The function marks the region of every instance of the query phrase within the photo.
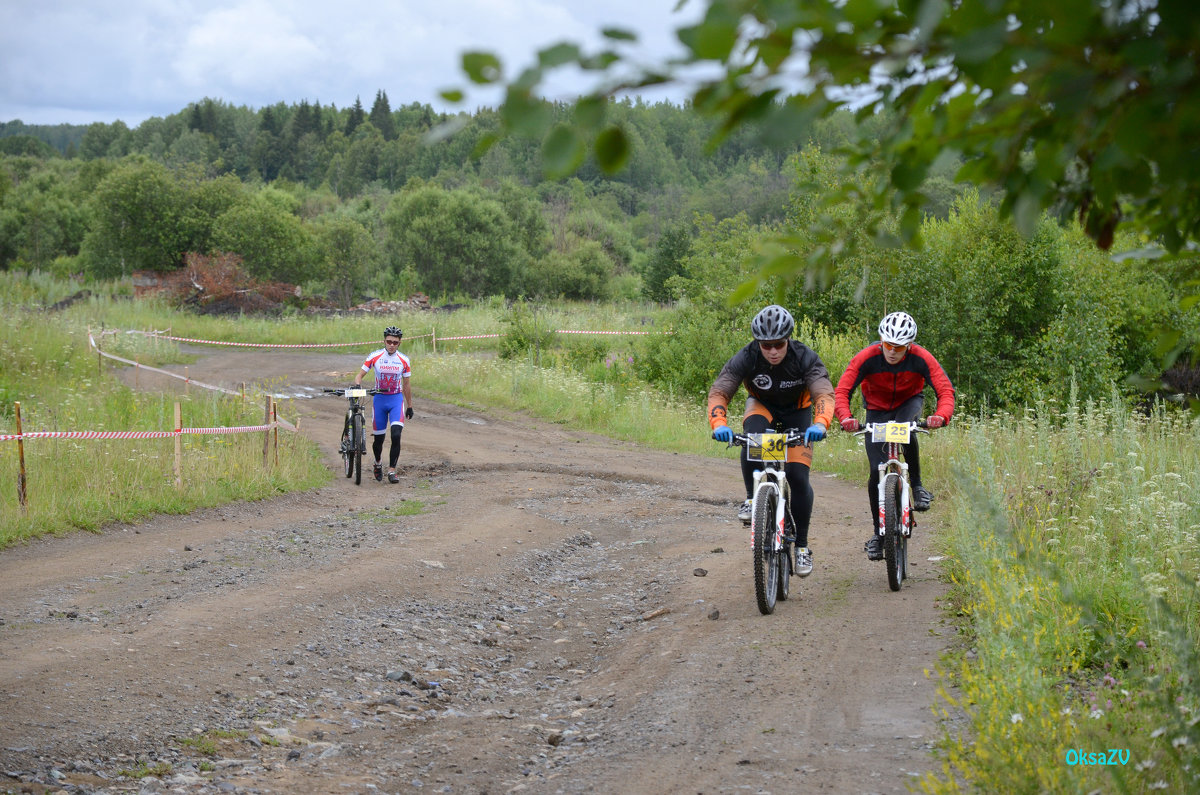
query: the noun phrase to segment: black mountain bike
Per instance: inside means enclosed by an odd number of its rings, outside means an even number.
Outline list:
[[[377,390],[364,388],[328,389],[322,390],[326,393],[347,397],[349,401],[340,442],[339,451],[344,461],[345,475],[348,479],[353,476],[356,485],[361,484],[362,466],[362,457],[366,454],[364,401],[367,396],[375,394]]]

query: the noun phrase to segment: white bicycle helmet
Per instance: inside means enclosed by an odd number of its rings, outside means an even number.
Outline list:
[[[893,312],[884,317],[880,323],[878,329],[879,336],[881,340],[897,345],[909,345],[915,340],[917,333],[917,326],[914,319],[908,314],[904,312]]]
[[[756,340],[777,340],[790,337],[795,325],[792,315],[783,307],[776,305],[769,305],[760,311],[753,319],[751,323],[752,336]]]

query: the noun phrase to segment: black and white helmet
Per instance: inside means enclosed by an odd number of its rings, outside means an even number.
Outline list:
[[[878,329],[879,336],[881,340],[897,345],[909,345],[915,340],[917,333],[917,326],[914,319],[908,314],[904,312],[893,312],[884,317],[880,323]]]
[[[794,328],[794,320],[791,314],[783,307],[776,305],[769,305],[760,311],[753,319],[750,325],[754,340],[777,340],[790,337]]]
[[[388,326],[384,331],[384,338],[391,336],[402,338],[403,334],[400,328],[395,326]]]

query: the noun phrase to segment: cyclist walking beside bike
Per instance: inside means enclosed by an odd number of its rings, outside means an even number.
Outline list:
[[[748,394],[743,419],[743,430],[747,433],[762,433],[770,427],[804,429],[805,445],[787,448],[785,472],[792,498],[791,513],[795,527],[796,573],[803,577],[812,572],[812,558],[808,537],[814,495],[809,480],[813,442],[824,438],[832,420],[834,397],[828,371],[817,353],[801,342],[791,338],[795,325],[792,315],[780,305],[769,305],[759,312],[750,323],[753,341],[740,350],[726,363],[710,389],[708,397],[708,414],[714,440],[729,442],[734,438],[727,421],[727,405],[740,386],[744,385]],[[745,522],[750,520],[755,466],[748,458],[744,447],[740,456],[746,499],[737,516]]]
[[[937,401],[934,413],[925,420],[927,428],[940,428],[949,422],[955,408],[955,389],[935,356],[915,342],[917,327],[915,320],[906,312],[893,312],[884,317],[878,327],[880,342],[871,344],[853,357],[835,388],[835,414],[843,430],[854,433],[864,426],[851,415],[850,402],[853,391],[861,386],[866,424],[891,421],[907,422],[919,419],[924,406],[924,390],[927,385],[933,386]],[[913,508],[918,511],[927,511],[934,496],[922,485],[918,443],[915,435],[903,449],[913,491]],[[878,515],[879,465],[884,461],[885,445],[867,440],[865,444],[869,467],[867,490],[873,526]],[[879,536],[873,533],[864,546],[869,560],[883,560],[883,552]]]
[[[403,336],[399,327],[389,326],[384,331],[384,348],[374,351],[367,357],[353,383],[360,387],[366,374],[374,368],[376,393],[372,402],[373,431],[374,475],[377,481],[382,481],[383,471],[381,460],[385,434],[390,434],[389,462],[387,473],[389,483],[399,483],[399,478],[396,471],[401,445],[401,437],[405,421],[413,417],[410,381],[411,369],[409,358],[397,350]]]

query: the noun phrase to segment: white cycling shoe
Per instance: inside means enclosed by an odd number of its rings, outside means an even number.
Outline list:
[[[813,567],[813,563],[811,550],[806,547],[797,547],[795,550],[796,563],[795,561],[795,573],[801,577],[807,577],[812,571]]]

